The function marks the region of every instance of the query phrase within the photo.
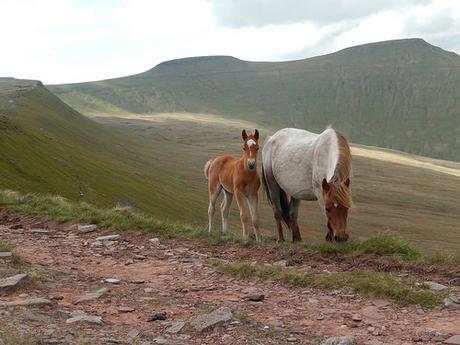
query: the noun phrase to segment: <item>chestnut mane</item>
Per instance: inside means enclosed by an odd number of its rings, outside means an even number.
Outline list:
[[[351,188],[344,185],[344,182],[351,176],[351,163],[352,157],[347,139],[343,135],[343,134],[335,130],[337,138],[339,151],[339,155],[333,176],[329,185],[330,187],[326,195],[332,202],[337,203],[347,208],[351,208],[353,203],[352,201]]]

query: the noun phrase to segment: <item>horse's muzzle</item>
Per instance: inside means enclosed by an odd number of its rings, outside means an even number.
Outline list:
[[[348,234],[345,234],[345,236],[339,236],[335,235],[334,238],[336,242],[343,242],[347,241],[348,237]]]
[[[247,164],[249,172],[250,171],[251,171],[255,170],[256,166],[256,164],[255,160],[248,160]]]

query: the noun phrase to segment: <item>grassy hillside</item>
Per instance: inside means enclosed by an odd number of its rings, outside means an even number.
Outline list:
[[[460,163],[442,161],[381,149],[360,146],[353,148],[354,176],[353,189],[355,205],[351,212],[349,229],[353,239],[364,239],[382,233],[400,236],[425,249],[449,251],[456,250],[460,244],[460,234],[456,230],[460,221],[460,206],[457,199],[460,194]],[[241,156],[241,143],[240,134],[241,128],[260,128],[263,140],[276,129],[262,127],[248,121],[229,120],[224,117],[206,114],[168,113],[151,116],[131,114],[114,117],[106,116],[94,118],[108,128],[120,129],[127,135],[131,133],[141,140],[146,147],[152,150],[170,172],[181,172],[183,179],[176,182],[180,190],[173,208],[180,216],[185,208],[193,210],[193,215],[187,218],[187,222],[202,225],[207,223],[207,205],[208,201],[206,181],[203,175],[203,165],[209,158],[228,153]],[[302,202],[300,213],[300,218],[302,237],[307,240],[323,240],[326,232],[326,228],[323,216],[316,202]],[[274,222],[271,209],[261,190],[261,225],[265,236],[275,237]],[[230,228],[240,237],[241,227],[236,204],[234,203],[231,214]],[[220,231],[220,216],[219,211],[216,215],[216,231]]]
[[[74,200],[82,200],[101,205],[127,204],[164,217],[178,217],[177,212],[171,207],[176,203],[168,195],[179,192],[177,181],[181,180],[181,176],[173,171],[166,170],[151,149],[146,148],[139,142],[112,129],[105,128],[72,109],[42,86],[40,82],[0,78],[0,188],[31,192],[41,192],[54,193],[68,197]],[[179,214],[185,218],[191,214],[190,208],[186,208]]]
[[[341,129],[353,142],[396,149],[427,156],[460,161],[460,58],[457,54],[445,51],[419,39],[409,39],[375,43],[345,49],[329,55],[289,62],[249,62],[226,56],[196,57],[165,62],[146,72],[133,76],[96,82],[51,86],[51,90],[67,103],[84,113],[152,113],[181,111],[220,114],[233,118],[247,119],[269,126],[296,126],[318,131],[330,124]]]

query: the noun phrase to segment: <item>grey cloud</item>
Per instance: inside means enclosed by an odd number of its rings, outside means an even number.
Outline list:
[[[320,24],[326,24],[346,20],[350,20],[364,17],[377,12],[392,9],[401,9],[407,6],[430,3],[429,0],[326,0],[319,1],[310,0],[211,0],[212,9],[219,23],[224,26],[231,27],[260,27],[271,25],[289,24],[308,21]]]

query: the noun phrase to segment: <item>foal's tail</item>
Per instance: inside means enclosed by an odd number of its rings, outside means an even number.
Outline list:
[[[209,171],[210,166],[213,160],[214,159],[209,159],[211,160],[208,160],[204,166],[204,174],[206,178],[207,179],[208,179]]]
[[[279,188],[280,202],[282,219],[289,228],[290,221],[289,210],[289,205],[288,198],[286,193],[283,189]],[[262,177],[263,185],[269,202],[273,207],[273,201],[270,192],[269,188],[263,167],[263,164],[261,165],[262,169]]]

